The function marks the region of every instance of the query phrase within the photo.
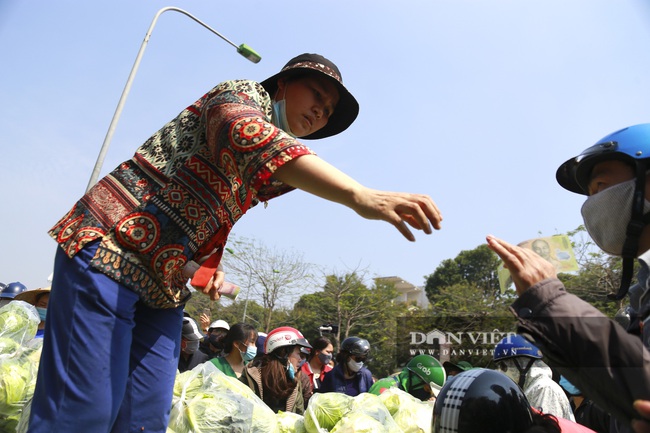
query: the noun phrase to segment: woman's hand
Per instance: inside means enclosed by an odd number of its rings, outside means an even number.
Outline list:
[[[421,230],[428,234],[432,233],[431,225],[438,231],[441,227],[442,216],[436,204],[428,195],[408,193],[390,192],[363,188],[356,194],[357,198],[351,206],[359,215],[367,219],[373,219],[386,221],[396,227],[404,237],[411,241],[415,241],[415,238],[406,224],[416,229]]]
[[[212,301],[220,299],[221,295],[219,292],[225,280],[225,273],[221,270],[217,270],[209,281],[205,288],[198,288],[196,289],[209,296]]]
[[[388,222],[397,228],[404,237],[411,241],[416,240],[407,225],[431,235],[431,226],[436,229],[441,229],[442,216],[434,201],[427,195],[381,191],[367,188],[323,160],[314,155],[305,155],[287,162],[277,169],[273,177],[287,184],[328,200],[342,204],[352,209],[361,216],[367,219],[382,220]]]

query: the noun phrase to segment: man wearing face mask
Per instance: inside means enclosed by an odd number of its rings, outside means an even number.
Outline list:
[[[378,380],[370,388],[369,392],[376,395],[383,393],[387,388],[396,387],[407,392],[416,398],[423,401],[434,400],[440,390],[446,381],[446,373],[444,368],[437,359],[429,355],[423,354],[416,356],[410,360],[399,374]]]
[[[541,348],[552,367],[583,391],[585,395],[615,418],[614,432],[650,431],[650,410],[642,417],[637,411],[649,406],[647,402],[634,402],[650,399],[650,354],[646,349],[650,344],[650,254],[650,203],[650,178],[646,175],[650,167],[650,124],[639,124],[610,134],[580,154],[561,165],[556,174],[557,181],[565,189],[588,197],[582,208],[585,225],[594,242],[606,253],[623,257],[622,282],[617,294],[610,297],[621,300],[629,293],[632,319],[628,328],[629,334],[613,320],[609,320],[593,306],[566,292],[553,267],[532,251],[520,248],[491,236],[487,237],[489,247],[499,255],[510,272],[520,298],[510,308],[520,321],[518,331]],[[637,283],[630,288],[635,257],[638,261]]]
[[[546,414],[550,414],[557,417],[576,421],[568,398],[562,388],[552,378],[553,374],[549,366],[542,361],[542,352],[520,335],[509,335],[501,340],[495,347],[493,358],[497,368],[513,380],[523,391],[531,406]]]
[[[326,375],[318,392],[338,392],[346,394],[350,396],[355,396],[364,392],[368,392],[373,383],[372,373],[366,366],[370,352],[370,345],[367,340],[357,337],[348,337],[342,343],[339,351],[336,357],[336,366]]]
[[[210,324],[206,335],[200,342],[199,349],[208,356],[209,359],[222,355],[223,349],[223,341],[230,328],[229,324],[223,320],[216,320]]]
[[[43,337],[46,320],[47,308],[49,302],[50,288],[40,288],[39,289],[22,291],[15,296],[13,300],[19,300],[27,302],[35,307],[41,320],[38,326],[35,338],[41,338]]]
[[[181,350],[178,365],[179,372],[183,372],[192,369],[196,366],[208,360],[208,356],[199,350],[198,351],[200,341],[203,336],[199,330],[199,326],[195,320],[189,317],[184,317],[183,321],[180,348]]]

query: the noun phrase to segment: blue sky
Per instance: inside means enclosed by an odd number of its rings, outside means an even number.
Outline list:
[[[121,93],[147,28],[160,7],[174,6],[187,10],[238,44],[245,42],[263,55],[257,66],[238,56],[233,48],[188,18],[174,11],[163,14],[156,25],[109,149],[102,175],[133,154],[135,149],[166,122],[220,81],[237,78],[263,79],[277,72],[288,59],[303,52],[319,52],[339,64],[345,84],[360,102],[361,114],[349,130],[338,136],[308,143],[319,155],[370,188],[430,194],[444,215],[443,229],[429,236],[416,232],[417,242],[407,242],[394,228],[382,222],[361,220],[351,210],[298,191],[251,210],[235,227],[234,235],[257,239],[269,247],[302,252],[305,260],[336,273],[363,267],[372,276],[400,276],[418,286],[444,260],[484,243],[486,233],[514,242],[574,230],[580,223],[581,197],[564,191],[555,183],[555,171],[562,162],[616,129],[650,121],[650,6],[641,0],[476,0],[280,2],[252,2],[164,1],[36,1],[0,0],[0,50],[3,62],[0,84],[0,198],[3,206],[0,215],[0,282],[21,281],[31,288],[47,285],[56,246],[46,232],[83,193]]]

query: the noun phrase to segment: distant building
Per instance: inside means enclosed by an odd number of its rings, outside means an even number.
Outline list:
[[[413,305],[423,309],[427,309],[429,305],[429,302],[423,287],[418,287],[396,276],[389,277],[380,277],[375,280],[394,284],[395,289],[401,294],[394,300],[397,302],[405,303],[409,305]]]

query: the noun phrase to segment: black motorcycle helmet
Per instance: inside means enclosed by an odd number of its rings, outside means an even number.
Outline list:
[[[370,351],[370,345],[368,341],[364,339],[357,337],[348,337],[342,342],[341,347],[341,351],[347,352],[351,355],[360,356],[368,356]]]
[[[441,390],[435,402],[432,429],[432,433],[517,433],[524,432],[533,425],[533,415],[528,401],[520,388],[509,378],[498,371],[486,369],[471,369],[449,378]]]

